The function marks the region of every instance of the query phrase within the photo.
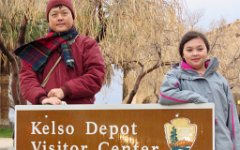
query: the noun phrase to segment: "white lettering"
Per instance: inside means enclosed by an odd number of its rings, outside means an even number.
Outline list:
[[[63,148],[64,146],[64,150],[66,150],[68,147],[67,143],[64,143]],[[59,140],[59,142],[60,142],[60,141]]]
[[[58,128],[58,133],[59,135],[63,135],[64,133],[64,126],[63,125],[59,125]]]
[[[144,146],[140,149],[143,150],[148,150],[148,147],[146,146]]]
[[[109,139],[114,139],[113,136],[114,134],[115,136],[118,132],[118,127],[115,125],[109,125],[110,130],[110,134]]]
[[[70,150],[79,150],[79,149],[76,145],[72,145],[70,148]]]
[[[107,132],[107,127],[105,126],[100,126],[99,131],[102,135],[105,135]]]
[[[74,127],[69,125],[66,127],[66,132],[68,135],[72,135],[74,132]]]
[[[138,147],[138,143],[137,141],[134,145],[134,150],[138,150],[139,146]]]
[[[131,126],[132,128],[132,133],[133,135],[137,135],[137,131],[136,130],[137,126],[134,122]]]
[[[130,147],[131,146],[126,145],[128,146],[124,145],[122,145],[122,150],[131,150]]]
[[[121,128],[121,132],[124,136],[125,135],[129,133],[129,129],[127,125],[123,125]]]
[[[31,142],[33,149],[34,150],[79,150],[79,147],[76,145],[68,145],[67,143],[63,143],[60,141],[58,141],[57,145],[51,144],[49,144],[45,141],[41,141],[35,142],[37,141],[31,141]],[[87,145],[81,145],[81,150],[86,150],[88,148]]]
[[[119,150],[119,147],[116,145],[115,145],[110,149],[113,150]]]
[[[159,146],[152,146],[152,150],[159,150]]]
[[[87,130],[86,134],[95,134],[97,131],[97,124],[94,122],[86,122],[87,126]],[[91,131],[90,129],[90,125],[93,125],[94,130]]]
[[[33,147],[34,150],[40,150],[40,145],[41,147],[42,142],[38,142],[38,146],[36,148],[36,142],[35,141],[31,141],[31,143]]]
[[[137,135],[137,130],[136,132],[137,125],[134,123],[131,124],[131,128],[127,125],[118,126],[116,125],[102,125],[98,126],[95,122],[86,122],[86,133],[84,134],[89,135],[97,134],[98,133],[102,135],[107,135],[105,134],[109,133],[108,136],[109,134],[109,139],[114,139],[114,136],[118,134],[125,135],[131,134],[133,135]]]
[[[32,126],[32,133],[31,134],[42,134],[38,128],[38,126],[43,122],[31,122]],[[36,123],[37,123],[37,124],[36,125]],[[36,132],[37,132],[38,133],[36,133]]]
[[[159,146],[154,146],[148,147],[147,145],[143,145],[139,147],[139,143],[137,142],[133,145],[120,145],[122,146],[114,145],[110,146],[109,142],[104,141],[102,142],[98,145],[98,150],[106,149],[111,150],[159,150]]]
[[[81,145],[81,150],[89,149],[88,148],[88,146],[86,145]]]
[[[54,145],[50,145],[49,148],[49,150],[54,150]]]
[[[98,146],[98,150],[102,150],[102,146],[105,145],[107,145],[109,148],[109,143],[104,141],[105,142],[101,142]],[[107,149],[108,149],[108,148],[107,147]]]
[[[50,134],[55,135],[57,133],[59,135],[67,134],[70,135],[74,134],[74,129],[73,125],[67,125],[65,128],[65,126],[61,124],[57,125],[55,121],[52,121],[50,127],[48,124],[44,124],[41,122],[31,122],[32,127],[32,131],[31,134],[41,134],[39,135],[43,134],[46,135]]]
[[[49,134],[49,126],[48,125],[44,125],[42,128],[43,135],[44,134],[46,134],[44,135]]]
[[[58,141],[58,146],[57,144],[58,150],[62,149],[61,148],[61,141]],[[65,144],[66,144],[66,143],[65,142]]]
[[[52,123],[52,128],[53,126],[52,130],[52,134],[56,134],[55,127],[55,121],[51,121]]]

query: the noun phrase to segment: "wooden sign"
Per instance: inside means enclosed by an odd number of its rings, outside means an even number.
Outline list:
[[[16,106],[15,144],[16,150],[168,150],[183,149],[185,150],[214,149],[214,104],[191,104],[172,106],[162,106],[159,104],[149,104],[129,105],[121,104],[119,105],[65,105],[57,106],[49,105],[45,106],[39,105],[22,105]]]

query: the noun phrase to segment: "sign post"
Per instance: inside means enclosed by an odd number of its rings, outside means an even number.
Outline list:
[[[57,106],[49,105],[45,106],[39,105],[22,105],[16,106],[16,117],[15,136],[16,134],[15,144],[16,150],[24,150],[28,149],[37,150],[167,150],[184,149],[182,150],[214,149],[214,104],[189,104],[170,106],[162,106],[158,104],[150,104],[128,105],[122,104],[120,105],[65,105]]]

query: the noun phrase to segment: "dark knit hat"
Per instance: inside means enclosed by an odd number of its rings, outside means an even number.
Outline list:
[[[56,6],[61,5],[63,5],[69,8],[72,14],[74,20],[75,16],[75,15],[72,2],[71,0],[48,0],[46,11],[47,20],[48,20],[48,16],[51,9]]]

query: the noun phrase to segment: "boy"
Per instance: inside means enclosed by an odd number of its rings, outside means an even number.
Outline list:
[[[49,0],[47,4],[46,15],[49,27],[49,31],[46,36],[22,46],[15,50],[15,54],[21,58],[20,83],[21,92],[24,98],[28,100],[33,104],[51,104],[56,105],[60,104],[64,101],[69,104],[92,104],[95,100],[94,96],[100,89],[103,83],[105,72],[105,68],[104,61],[96,41],[86,36],[79,35],[74,26],[75,14],[71,0]]]

